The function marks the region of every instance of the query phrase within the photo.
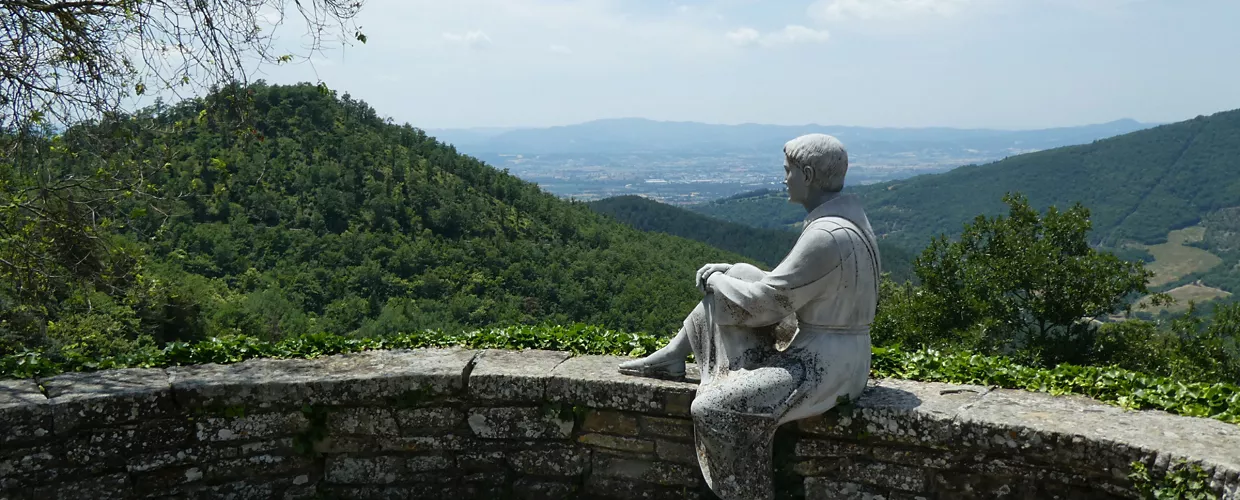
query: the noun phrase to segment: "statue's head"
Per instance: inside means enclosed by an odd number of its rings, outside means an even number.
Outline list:
[[[821,134],[807,134],[787,142],[784,147],[785,159],[785,182],[791,202],[800,203],[824,193],[834,193],[842,190],[848,166],[847,153],[842,143],[832,136]]]

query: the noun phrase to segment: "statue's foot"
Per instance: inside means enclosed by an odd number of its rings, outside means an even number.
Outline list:
[[[673,380],[682,380],[686,373],[686,364],[683,358],[678,360],[674,358],[652,359],[657,357],[653,355],[648,357],[621,363],[618,367],[618,371],[623,374],[628,375]]]

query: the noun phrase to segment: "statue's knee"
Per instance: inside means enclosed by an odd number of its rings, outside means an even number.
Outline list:
[[[711,413],[717,406],[713,400],[714,398],[704,397],[700,394],[691,402],[690,412],[692,417],[696,420],[701,419]]]
[[[764,276],[763,272],[755,266],[744,263],[738,263],[729,268],[725,275],[744,281],[753,282],[761,280]]]

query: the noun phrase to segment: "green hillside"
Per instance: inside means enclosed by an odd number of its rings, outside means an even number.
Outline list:
[[[1240,206],[1240,109],[1135,132],[1087,144],[1016,156],[987,165],[969,165],[941,174],[917,176],[906,180],[849,188],[863,197],[875,230],[887,241],[909,249],[923,248],[936,234],[958,235],[963,224],[981,214],[993,216],[1003,212],[1002,194],[1015,191],[1026,195],[1034,207],[1056,206],[1065,209],[1078,202],[1090,209],[1093,226],[1091,243],[1129,253],[1124,256],[1138,256],[1142,247],[1166,242],[1170,231],[1195,225],[1219,211]],[[692,207],[697,212],[740,223],[768,228],[797,221],[798,207],[788,206],[776,192],[757,192]],[[1220,272],[1237,261],[1225,259],[1222,265],[1195,273]],[[1215,275],[1216,282],[1233,280]],[[1202,247],[1211,250],[1208,237]]]
[[[586,204],[563,201],[522,180],[463,155],[414,128],[390,124],[364,103],[310,85],[274,86],[251,86],[250,130],[238,134],[232,105],[217,94],[94,124],[79,125],[35,148],[44,171],[85,177],[120,165],[153,166],[142,181],[161,201],[135,196],[98,214],[114,232],[80,240],[83,250],[101,237],[112,242],[86,260],[100,264],[76,278],[58,270],[79,270],[81,261],[65,258],[52,280],[0,279],[0,354],[77,343],[84,335],[109,344],[118,339],[154,342],[240,333],[273,340],[303,333],[378,335],[429,328],[451,329],[515,323],[587,323],[631,331],[673,333],[701,294],[693,287],[692,273],[705,262],[743,260],[741,256],[678,237],[639,231],[593,212]],[[15,263],[39,242],[54,259],[58,234],[28,213],[3,211],[5,227],[25,227],[30,231],[5,234],[0,257]],[[25,169],[4,169],[0,184],[9,200],[36,184]]]
[[[659,232],[699,241],[718,248],[748,257],[751,263],[769,269],[780,262],[796,241],[798,233],[784,229],[762,229],[705,216],[686,209],[665,204],[638,196],[619,196],[588,203],[591,208],[641,230]],[[890,273],[893,280],[902,281],[912,279],[912,256],[909,252],[884,242],[879,243],[883,272]],[[802,208],[800,216],[805,216]]]

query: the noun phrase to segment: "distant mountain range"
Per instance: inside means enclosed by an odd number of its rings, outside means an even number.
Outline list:
[[[1005,211],[1001,198],[1006,192],[1021,191],[1039,210],[1052,205],[1065,209],[1078,201],[1091,210],[1093,242],[1107,248],[1163,250],[1170,231],[1202,224],[1196,241],[1186,241],[1187,247],[1207,250],[1222,258],[1195,258],[1198,262],[1161,263],[1168,266],[1180,265],[1181,281],[1204,277],[1207,284],[1240,290],[1240,250],[1234,242],[1240,232],[1240,220],[1234,215],[1240,206],[1240,109],[1129,133],[1092,143],[1020,155],[992,163],[959,167],[949,172],[848,188],[862,196],[875,230],[890,243],[912,250],[920,249],[936,235],[957,236],[965,223],[980,215],[999,215]],[[690,207],[699,213],[757,227],[783,228],[801,219],[801,210],[775,191],[751,193]]]
[[[1033,130],[965,129],[937,127],[923,128],[877,128],[810,124],[793,126],[753,124],[726,125],[685,122],[656,121],[636,118],[598,120],[574,125],[539,128],[428,129],[426,133],[469,154],[600,154],[658,152],[692,153],[697,152],[777,152],[787,140],[801,134],[818,132],[834,135],[854,150],[871,152],[916,151],[923,149],[996,150],[1030,151],[1090,142],[1094,140],[1148,128],[1155,125],[1126,119],[1101,124]]]

